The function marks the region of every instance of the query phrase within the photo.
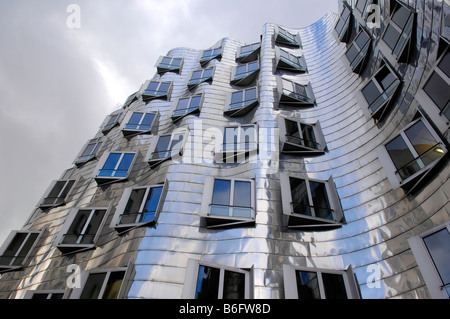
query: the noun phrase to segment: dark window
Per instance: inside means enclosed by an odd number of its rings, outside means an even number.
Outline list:
[[[40,208],[49,208],[61,205],[65,203],[65,200],[72,188],[76,180],[60,180],[55,182],[54,186],[52,187],[50,191],[39,205]]]
[[[195,299],[245,299],[245,273],[238,272],[206,266],[200,265],[198,273],[196,290],[195,295]]]
[[[169,158],[177,153],[181,152],[182,146],[183,148],[184,133],[178,133],[171,135],[164,135],[159,137],[157,144],[150,157],[150,161],[157,160],[165,159]]]
[[[339,274],[320,272],[321,273],[310,271],[296,271],[298,299],[347,299],[346,289],[343,275]]]
[[[79,165],[85,163],[94,158],[96,154],[102,143],[101,138],[97,138],[89,141],[82,154],[78,158],[74,164]]]
[[[344,4],[342,12],[337,23],[335,27],[335,29],[340,40],[344,41],[346,35],[349,28],[350,23],[351,19],[351,14],[352,16],[351,10],[348,6]]]
[[[251,182],[241,181],[236,181],[216,179],[214,183],[212,202],[211,202],[209,215],[245,218],[252,218],[254,213],[252,206],[252,201]]]
[[[6,249],[0,257],[0,269],[5,268],[22,266],[22,265],[34,244],[40,233],[30,232],[17,232],[11,241],[8,245]]]
[[[132,190],[130,197],[123,213],[120,217],[118,224],[134,224],[151,222],[156,220],[156,213],[159,202],[162,194],[163,186],[159,186],[157,187],[153,187],[141,188]]]
[[[298,34],[294,34],[281,27],[278,27],[278,32],[276,36],[276,42],[280,44],[285,44],[291,46],[300,47],[301,43],[300,38]]]
[[[280,103],[287,105],[297,106],[300,105],[309,105],[314,104],[315,98],[313,94],[312,89],[309,84],[305,86],[283,78],[281,81],[281,87],[282,85],[281,92]]]
[[[306,72],[306,63],[303,56],[301,57],[296,56],[285,50],[281,49],[279,49],[280,54],[279,59],[278,65],[277,67],[281,69],[285,69],[293,71],[297,71]]]
[[[108,121],[104,127],[102,128],[102,132],[105,134],[117,124],[118,124],[118,121],[121,114],[119,113],[120,114],[115,114],[110,116]]]
[[[316,272],[304,271],[297,271],[296,274],[297,284],[298,298],[306,300],[321,299],[319,285],[318,277]]]
[[[371,38],[369,34],[362,28],[358,34],[345,54],[350,63],[352,70],[357,73],[361,73],[364,62],[369,50],[371,42]]]
[[[434,265],[438,273],[443,285],[442,287],[446,292],[449,297],[450,295],[450,234],[447,228],[445,228],[423,238],[426,247]]]
[[[62,244],[79,245],[94,244],[94,239],[99,229],[106,212],[106,210],[102,209],[97,209],[87,210],[79,210],[68,231],[63,237]]]
[[[241,62],[249,62],[254,60],[258,58],[258,52],[259,54],[261,44],[258,42],[259,43],[255,43],[241,47],[240,50],[239,54],[236,59]]]
[[[158,73],[162,73],[170,71],[179,71],[182,62],[182,58],[175,58],[167,57],[163,57],[161,61],[158,65],[157,67]]]
[[[99,273],[90,273],[81,295],[79,299],[117,299],[123,280],[126,271],[111,271],[113,272]]]

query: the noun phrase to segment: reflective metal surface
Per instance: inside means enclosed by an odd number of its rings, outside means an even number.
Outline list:
[[[94,180],[96,160],[78,167],[74,174],[81,178],[71,199],[67,204],[41,213],[24,228],[45,231],[29,263],[23,270],[4,274],[0,280],[0,298],[22,298],[28,290],[66,289],[67,265],[76,264],[83,270],[132,267],[134,271],[129,280],[128,298],[180,298],[184,287],[188,260],[193,259],[226,266],[253,270],[254,298],[284,298],[283,264],[297,266],[341,270],[351,266],[356,276],[362,298],[431,298],[407,241],[407,239],[450,220],[449,163],[419,193],[408,197],[402,189],[393,189],[374,150],[410,122],[418,106],[414,98],[424,76],[430,73],[434,64],[440,35],[448,39],[446,22],[439,17],[450,14],[449,5],[430,0],[412,0],[408,3],[417,11],[416,54],[414,63],[393,65],[404,80],[396,103],[383,122],[377,124],[365,117],[354,95],[379,67],[379,50],[377,45],[389,19],[389,1],[379,1],[383,17],[381,28],[370,30],[375,39],[370,62],[361,76],[351,72],[345,64],[346,43],[338,42],[333,32],[338,16],[331,12],[309,27],[285,30],[300,35],[302,48],[283,48],[296,56],[304,56],[308,72],[301,74],[275,68],[275,25],[267,24],[263,26],[259,61],[260,70],[255,83],[249,85],[258,87],[259,104],[245,116],[233,118],[225,116],[227,94],[242,89],[230,83],[232,71],[237,65],[235,52],[246,43],[224,38],[211,48],[223,46],[222,59],[214,59],[203,67],[215,66],[212,83],[201,83],[190,91],[186,85],[192,71],[203,68],[198,63],[203,51],[181,47],[171,50],[166,56],[183,58],[183,67],[180,74],[169,72],[154,76],[153,80],[174,81],[170,100],[135,101],[123,112],[142,111],[160,111],[157,135],[170,134],[175,128],[189,128],[192,133],[186,144],[191,150],[184,153],[183,161],[168,160],[151,169],[144,159],[154,136],[141,134],[126,139],[118,126],[103,137],[100,153],[112,150],[138,152],[138,158],[127,181],[99,187]],[[238,124],[258,124],[261,141],[273,136],[271,147],[278,147],[276,131],[278,114],[295,117],[313,123],[319,119],[328,150],[324,155],[305,158],[281,154],[272,160],[270,167],[257,162],[230,164],[209,163],[192,156],[194,149],[206,147],[207,142],[195,143],[196,134],[203,134],[195,129],[200,121],[203,129]],[[155,227],[136,228],[120,236],[109,226],[112,215],[107,220],[94,250],[62,256],[54,241],[72,207],[116,207],[125,187],[162,184],[166,178],[170,186]],[[340,228],[314,231],[288,229],[283,218],[279,172],[306,173],[310,179],[328,180],[331,175],[336,185],[346,222]],[[254,179],[256,188],[255,225],[224,229],[207,229],[201,223],[205,181],[210,176],[229,178]],[[310,82],[316,99],[315,107],[286,108],[278,104],[277,89],[277,75],[304,85]],[[199,94],[205,95],[200,113],[187,115],[175,123],[171,120],[174,100]]]

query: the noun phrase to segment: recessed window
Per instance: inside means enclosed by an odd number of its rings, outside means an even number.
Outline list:
[[[288,31],[284,28],[277,26],[275,32],[275,42],[279,44],[291,46],[296,47],[301,47],[301,42],[300,37],[298,33],[293,33]]]
[[[362,88],[361,92],[363,96],[365,104],[364,107],[367,108],[372,118],[376,119],[380,119],[383,117],[401,82],[399,78],[393,70],[385,62],[366,85]]]
[[[175,122],[188,115],[200,112],[200,108],[202,103],[203,97],[202,95],[198,95],[194,96],[185,98],[180,98],[177,103],[172,115],[172,121]]]
[[[343,220],[343,215],[336,189],[332,177],[327,181],[296,177],[281,173],[280,178],[282,194],[283,213],[286,217],[288,227],[293,228],[321,228],[336,227],[340,226]]]
[[[120,232],[129,230],[131,228],[146,226],[152,225],[156,223],[160,214],[168,186],[168,181],[164,184],[154,185],[149,186],[128,188],[125,190],[119,203],[112,221],[111,226]]]
[[[235,85],[245,86],[250,84],[250,83],[254,81],[259,70],[259,61],[256,61],[241,65],[239,65],[234,68],[231,77],[231,83]]]
[[[95,178],[98,184],[108,183],[108,182],[124,180],[124,179],[128,178],[130,171],[136,155],[136,153],[116,152],[112,152],[105,155],[101,161],[99,162],[100,168]]]
[[[352,16],[352,11],[350,7],[344,2],[343,3],[343,9],[339,18],[338,22],[336,23],[335,30],[337,34],[340,41],[346,41],[348,37],[349,31],[352,28],[349,28]]]
[[[189,260],[186,271],[185,282],[182,295],[182,299],[248,299],[252,298],[252,293],[250,283],[251,271],[236,268],[205,263],[195,260]]]
[[[281,146],[281,151],[286,154],[299,155],[323,155],[327,148],[326,144],[319,122],[313,123],[305,123],[301,121],[287,118],[280,116],[278,121]]]
[[[97,153],[97,152],[102,144],[101,138],[96,138],[91,140],[90,140],[79,157],[77,159],[74,164],[78,166],[80,166],[85,163],[95,158]]]
[[[233,92],[227,96],[227,100],[226,104],[229,107],[223,113],[228,116],[235,117],[241,116],[246,114],[254,107],[258,104],[258,92],[257,87],[252,87],[250,88]]]
[[[105,136],[114,126],[118,125],[120,117],[122,113],[122,111],[118,111],[120,112],[115,112],[109,116],[108,117],[105,121],[106,122],[102,128],[102,132]]]
[[[360,299],[358,284],[351,267],[344,271],[336,270],[320,269],[305,267],[295,267],[288,265],[283,265],[283,273],[285,289],[285,299],[292,299],[312,300],[317,299]]]
[[[30,231],[13,231],[8,237],[2,247],[0,247],[0,272],[16,270],[21,268],[25,263],[39,236],[40,232]]]
[[[218,178],[206,178],[205,187],[202,209],[204,213],[207,228],[228,227],[247,226],[255,223],[255,188],[253,180]]]
[[[361,30],[356,37],[348,49],[345,54],[350,64],[352,71],[359,74],[363,71],[365,63],[372,40],[371,36],[366,32],[364,28],[361,28]]]
[[[154,81],[150,81],[148,85],[144,90],[142,94],[142,97],[144,101],[150,100],[158,98],[164,98],[168,100],[170,99],[170,93],[172,86],[172,82]]]
[[[127,268],[116,268],[118,269],[104,270],[99,270],[81,273],[82,288],[75,288],[70,297],[72,299],[119,299],[124,298],[125,292],[123,283],[126,277]]]
[[[205,82],[212,81],[213,78],[214,68],[215,67],[211,67],[211,68],[193,71],[189,80],[187,84],[189,90],[194,88],[199,84]]]
[[[379,156],[387,172],[388,177],[393,187],[402,187],[409,191],[413,189],[421,178],[447,154],[447,150],[443,142],[424,118],[419,118],[405,128],[394,138],[384,145]],[[387,153],[388,158],[383,154]]]
[[[286,50],[280,48],[276,48],[276,50],[277,68],[291,71],[296,72],[305,72],[307,71],[306,62],[303,55],[301,56],[297,56],[291,53]]]
[[[403,53],[407,54],[409,50],[405,50],[412,37],[414,20],[415,18],[415,12],[411,9],[407,7],[403,4],[397,1],[393,0],[391,4],[391,13],[390,20],[382,37],[383,41],[389,48],[396,59],[398,60],[402,57]]]
[[[174,58],[165,56],[161,56],[163,57],[160,57],[157,63],[157,72],[160,74],[167,72],[174,72],[179,73],[181,69],[183,61],[183,59],[181,58]]]
[[[159,118],[159,112],[144,113],[146,112],[132,112],[124,122],[126,122],[122,130],[123,136],[127,136],[146,133],[151,133],[152,130],[156,125]]]
[[[438,226],[420,235],[408,239],[410,246],[424,279],[429,292],[433,299],[446,299],[450,298],[450,248],[450,224],[446,222],[446,224]]]
[[[181,156],[189,132],[186,130],[182,131],[176,131],[171,134],[163,135],[159,136],[152,140],[151,144],[149,147],[148,156],[147,154],[148,162],[152,168],[158,165],[162,162],[171,158]]]
[[[209,62],[214,59],[218,59],[222,57],[222,47],[217,48],[211,49],[210,49],[203,51],[202,56],[199,61],[202,66],[206,65]]]
[[[60,251],[64,253],[69,253],[77,251],[95,248],[95,244],[101,227],[107,214],[108,208],[81,208],[79,209],[74,209],[70,212],[65,224],[57,238],[57,246]]]
[[[236,55],[236,59],[238,62],[245,63],[257,60],[258,59],[259,51],[260,53],[261,43],[259,42],[251,44],[247,45],[246,45],[239,48]]]
[[[53,181],[49,187],[40,201],[38,206],[42,209],[47,209],[59,206],[64,205],[67,201],[75,184],[76,180],[70,178],[73,171],[72,169],[69,169],[60,180]]]
[[[223,141],[215,155],[215,159],[217,163],[239,163],[244,161],[252,155],[255,155],[258,148],[258,130],[257,125],[238,125],[234,126],[225,127],[223,133]]]
[[[283,78],[278,78],[277,86],[279,94],[279,101],[282,105],[298,107],[303,106],[311,106],[315,104],[315,99],[310,82],[306,85],[302,85],[293,81]]]
[[[56,300],[63,299],[65,295],[65,290],[27,290],[24,296],[24,299],[39,299]]]

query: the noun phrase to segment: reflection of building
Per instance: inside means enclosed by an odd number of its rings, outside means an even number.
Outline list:
[[[449,256],[450,194],[448,152],[450,110],[449,103],[449,7],[444,1],[416,0],[412,7],[400,1],[357,1],[341,3],[340,14],[328,14],[311,26],[295,30],[267,23],[251,45],[225,38],[205,51],[177,47],[157,61],[155,76],[129,97],[123,106],[108,116],[93,140],[89,140],[72,167],[48,188],[37,208],[21,230],[11,233],[0,252],[0,298],[58,297],[77,298],[193,298],[197,297],[242,298],[440,298],[449,296]],[[261,163],[262,143],[275,145],[280,152],[272,152],[270,165]],[[259,160],[252,160],[251,151],[258,152]],[[79,286],[70,281],[77,277]]]

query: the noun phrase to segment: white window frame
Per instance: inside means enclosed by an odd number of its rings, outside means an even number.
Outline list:
[[[447,229],[450,233],[450,221],[443,224],[435,227],[416,236],[409,238],[408,242],[415,258],[418,266],[423,277],[426,285],[430,294],[433,299],[446,299],[450,298],[444,290],[442,281],[430,254],[424,242],[424,237],[426,237],[444,229]]]
[[[285,222],[288,228],[297,229],[326,229],[338,227],[341,227],[344,222],[344,215],[337,190],[332,176],[327,180],[321,180],[309,178],[308,176],[303,174],[302,176],[289,174],[290,173],[280,172],[280,179],[282,203],[283,213],[285,218]],[[304,180],[307,188],[308,203],[313,207],[313,202],[310,187],[310,181],[321,183],[325,185],[326,192],[330,207],[334,218],[333,220],[319,217],[299,214],[294,213],[292,210],[292,193],[289,177]],[[311,213],[315,213],[313,209]]]
[[[260,69],[260,64],[259,60],[255,60],[257,61],[254,61],[243,64],[237,66],[232,69],[231,78],[231,84],[241,86],[245,86],[249,85],[254,81],[258,74]],[[245,71],[238,79],[237,76],[238,76],[237,71],[239,67],[242,67],[245,66]],[[249,66],[251,65],[255,65],[255,63],[259,67],[255,70],[251,71],[249,71]]]
[[[157,61],[155,65],[158,74],[162,74],[168,72],[174,72],[178,74],[180,74],[183,67],[184,62],[184,58],[179,57],[160,56]],[[164,65],[162,65],[162,62],[165,58],[170,59],[172,59],[171,60],[170,64]],[[172,64],[174,60],[181,60],[179,66],[174,67]]]
[[[219,177],[207,176],[205,180],[204,189],[201,208],[202,216],[205,220],[205,227],[208,228],[231,227],[247,226],[255,223],[256,215],[256,188],[254,179],[231,178],[225,177]],[[230,215],[228,216],[222,216],[210,214],[210,205],[211,207],[214,193],[214,188],[215,180],[225,180],[231,182],[230,195],[230,203],[233,203],[235,182],[246,182],[250,183],[251,191],[251,204],[252,214],[251,218],[235,217]],[[230,204],[229,211],[231,215],[232,210]]]
[[[304,55],[302,55],[298,56],[293,54],[287,50],[283,48],[275,47],[275,54],[276,64],[278,69],[288,70],[294,72],[308,72]],[[282,55],[282,51],[288,55],[288,58],[286,58]],[[298,63],[294,61],[298,59]]]
[[[118,182],[126,180],[129,176],[135,163],[138,156],[138,152],[129,152],[115,151],[111,151],[103,154],[99,160],[97,165],[94,171],[95,176],[94,177],[98,185],[101,185],[113,182]],[[122,154],[116,164],[116,170],[119,166],[125,154],[134,154],[133,160],[128,168],[127,173],[125,177],[109,176],[100,176],[98,175],[100,171],[104,166],[109,157],[113,153],[117,153]]]
[[[315,105],[315,98],[311,83],[307,83],[306,85],[298,83],[292,80],[278,76],[277,79],[277,88],[279,97],[278,101],[280,105],[290,106],[297,107],[304,107],[302,106],[309,107]],[[305,88],[305,99],[301,99],[295,96],[290,96],[285,92],[291,92],[297,95],[299,94],[286,88],[285,83],[289,83],[294,87],[297,85]]]
[[[285,295],[285,299],[298,299],[297,281],[296,272],[297,271],[315,272],[317,274],[321,299],[326,299],[322,276],[323,273],[341,275],[343,276],[343,278],[347,296],[348,299],[359,299],[361,298],[359,290],[359,286],[351,266],[349,266],[344,270],[334,270],[318,268],[306,267],[295,266],[283,264],[283,276]]]
[[[243,269],[221,265],[216,264],[209,262],[202,261],[193,259],[189,259],[187,264],[185,280],[184,284],[181,299],[195,299],[196,290],[198,278],[199,267],[204,266],[219,269],[220,273],[218,299],[223,299],[224,281],[224,272],[227,271],[241,273],[245,275],[245,299],[253,299],[253,285],[254,287],[253,278],[253,266],[248,269]]]
[[[117,207],[109,227],[114,229],[120,234],[135,228],[149,226],[151,226],[158,222],[159,217],[164,205],[166,196],[168,191],[169,183],[167,179],[163,184],[157,184],[145,186],[139,186],[126,188],[123,193]],[[143,200],[140,204],[140,208],[138,213],[142,213],[145,205],[145,201],[147,198],[150,190],[158,187],[162,187],[162,191],[160,196],[155,214],[154,220],[145,222],[140,222],[136,221],[135,223],[120,224],[120,219],[123,214],[128,203],[131,195],[134,190],[145,189],[146,191],[144,195]]]
[[[246,114],[258,104],[259,104],[259,90],[257,86],[253,86],[255,87],[251,87],[236,91],[228,93],[226,97],[225,107],[224,114],[231,117],[236,117],[241,116]],[[237,93],[238,92],[243,92],[243,99],[241,103],[244,106],[242,106],[238,108],[230,108],[232,104],[231,105],[233,93]],[[250,90],[256,90],[256,100],[246,100],[246,93]],[[248,101],[252,101],[249,104]]]
[[[171,115],[172,122],[176,123],[178,121],[187,116],[192,114],[201,112],[202,106],[205,98],[205,94],[196,94],[192,96],[179,98],[174,101],[171,111],[172,117]],[[188,105],[189,107],[187,108],[178,110],[178,105],[181,100],[186,100],[184,99],[189,99]],[[200,102],[198,107],[196,108],[191,108],[190,106],[193,98],[198,98],[196,97],[200,97]],[[177,111],[185,111],[179,113],[181,114],[177,114],[176,115]]]
[[[34,250],[42,235],[42,231],[35,231],[18,230],[14,231],[11,231],[3,244],[0,248],[0,258],[4,255],[8,248],[13,242],[17,234],[22,233],[27,234],[26,238],[18,249],[15,253],[15,256],[9,256],[14,258],[8,265],[4,265],[0,264],[0,273],[9,271],[13,271],[21,269],[28,261],[31,255],[31,252]],[[26,254],[22,262],[18,265],[12,265],[15,261],[22,250],[25,244],[29,238],[31,234],[38,234],[35,240]]]
[[[155,99],[159,99],[161,98],[166,100],[169,101],[171,97],[171,93],[173,89],[173,81],[169,81],[151,80],[147,80],[143,85],[139,91],[142,97],[143,101],[147,101]],[[169,86],[165,94],[150,94],[144,93],[148,90],[147,89],[151,82],[155,82],[159,83],[156,90],[154,91],[158,92],[160,87],[164,83],[169,83]]]
[[[185,128],[175,129],[172,133],[157,135],[159,136],[152,136],[148,150],[144,160],[149,163],[151,168],[155,167],[166,160],[173,159],[181,160],[189,135],[189,130]],[[152,154],[154,153],[157,146],[158,142],[161,137],[170,136],[171,136],[169,143],[169,149],[171,148],[175,136],[182,135],[183,139],[180,149],[172,150],[170,155],[164,158],[152,159]],[[169,150],[166,150],[168,154]]]
[[[241,63],[245,63],[253,61],[257,59],[258,59],[259,54],[261,47],[261,42],[258,42],[246,45],[245,45],[238,48],[236,54],[236,61],[240,62]],[[250,47],[250,51],[242,53],[243,48],[247,48],[245,47]]]
[[[136,135],[143,134],[157,134],[157,129],[160,116],[160,115],[159,111],[152,112],[148,112],[143,110],[135,110],[128,112],[122,122],[122,127],[121,129],[124,136],[128,137],[132,137]],[[141,124],[146,114],[154,114],[154,118],[152,122],[149,130],[136,129],[132,129],[125,127],[128,125],[131,118],[135,113],[140,113],[144,114],[141,117],[139,124]]]

